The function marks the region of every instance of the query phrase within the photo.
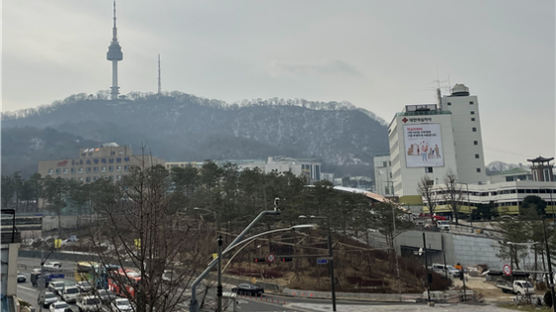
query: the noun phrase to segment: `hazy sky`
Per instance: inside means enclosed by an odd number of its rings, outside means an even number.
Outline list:
[[[449,83],[465,83],[479,99],[486,162],[497,160],[517,163],[538,155],[555,156],[555,5],[553,0],[519,1],[495,0],[315,1],[304,0],[248,1],[118,0],[118,37],[125,59],[119,63],[119,80],[122,93],[157,91],[156,59],[159,52],[162,60],[162,86],[165,91],[176,90],[204,97],[236,102],[246,99],[280,97],[327,101],[348,101],[373,112],[388,122],[406,104],[435,103],[435,89],[439,80],[445,94]],[[2,2],[2,110],[9,111],[49,104],[75,93],[95,93],[99,90],[108,90],[111,84],[111,65],[106,56],[112,29],[112,0],[18,0]]]

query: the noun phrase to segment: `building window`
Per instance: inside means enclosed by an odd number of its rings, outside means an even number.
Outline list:
[[[475,121],[475,120],[474,116],[472,119],[471,117],[471,121]]]
[[[86,170],[87,173],[91,172],[91,168],[89,167],[87,167]]]
[[[98,172],[98,167],[94,167],[93,170],[94,172]]]
[[[90,165],[91,164],[91,160],[89,159],[87,159],[86,162],[86,164]]]
[[[425,173],[432,173],[433,171],[433,167],[425,167]]]
[[[88,182],[90,182],[90,177],[86,177],[85,181]]]
[[[106,172],[106,167],[103,166],[101,169],[102,172]]]
[[[92,160],[95,162],[93,163],[98,164],[99,163],[99,159],[96,158]]]
[[[129,157],[125,157],[124,160],[125,162],[129,162],[130,158],[129,160]]]
[[[79,180],[81,182],[85,181],[84,180],[83,177],[80,177]]]
[[[470,114],[473,115],[476,113],[474,111],[470,111]]]
[[[121,163],[121,158],[116,158],[116,162],[119,163]]]
[[[116,170],[119,171],[121,171],[121,166],[116,166]]]
[[[81,165],[83,164],[83,160],[81,158],[79,161],[80,166]]]
[[[474,145],[478,145],[478,141],[476,139],[474,142]]]
[[[63,174],[68,174],[68,169],[66,168],[63,169]]]
[[[56,174],[60,174],[60,169],[58,168],[55,170]]]
[[[128,166],[124,166],[124,171],[128,171]]]
[[[106,163],[106,158],[102,158],[101,161],[102,163]]]
[[[109,163],[114,163],[114,159],[112,158],[110,158],[109,161]]]
[[[71,173],[74,174],[75,172],[75,168],[71,168]]]
[[[453,104],[451,102],[447,102],[447,105],[450,106]]]
[[[109,166],[108,168],[109,172],[113,172],[113,166]]]
[[[55,171],[53,169],[48,169],[48,174],[51,174]]]
[[[78,173],[83,173],[83,168],[82,167],[78,169]]]
[[[478,159],[479,159],[479,154],[475,154],[475,158]]]
[[[480,168],[476,168],[476,172],[479,173],[481,172],[481,169]]]
[[[473,132],[476,132],[477,130],[476,126],[475,128],[474,126],[472,129]]]
[[[475,103],[472,101],[470,101],[469,104],[472,105]]]

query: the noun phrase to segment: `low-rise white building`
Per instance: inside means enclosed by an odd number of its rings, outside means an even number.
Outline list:
[[[374,168],[374,192],[381,195],[390,196],[394,195],[392,175],[391,166],[390,155],[382,155],[380,156],[376,156],[373,158]]]

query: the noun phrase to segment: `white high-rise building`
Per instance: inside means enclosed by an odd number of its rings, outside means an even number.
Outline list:
[[[425,176],[430,177],[436,184],[441,183],[446,175],[456,173],[457,169],[454,144],[454,139],[452,133],[452,121],[450,112],[440,110],[436,104],[429,104],[425,105],[407,105],[404,111],[396,114],[389,126],[389,137],[391,168],[395,196],[418,195],[418,183]]]
[[[443,96],[441,100],[441,110],[452,112],[452,126],[455,145],[455,151],[457,167],[457,176],[458,180],[465,183],[478,184],[484,183],[487,179],[484,161],[483,146],[479,113],[479,105],[477,96],[470,95],[469,90],[464,84],[456,84],[452,90],[451,95]]]
[[[418,195],[418,183],[424,176],[428,176],[436,184],[443,184],[448,174],[455,174],[458,183],[469,184],[478,184],[485,183],[487,179],[485,170],[477,96],[470,95],[468,88],[462,84],[456,84],[449,95],[439,98],[439,105],[434,104],[418,105],[407,105],[403,112],[396,114],[389,126],[389,138],[392,179],[394,183],[394,191],[396,196]]]

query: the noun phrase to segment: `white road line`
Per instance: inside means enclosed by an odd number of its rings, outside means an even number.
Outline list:
[[[20,288],[31,291],[35,292],[36,290],[35,288],[31,288],[19,285],[18,284],[18,288]]]

